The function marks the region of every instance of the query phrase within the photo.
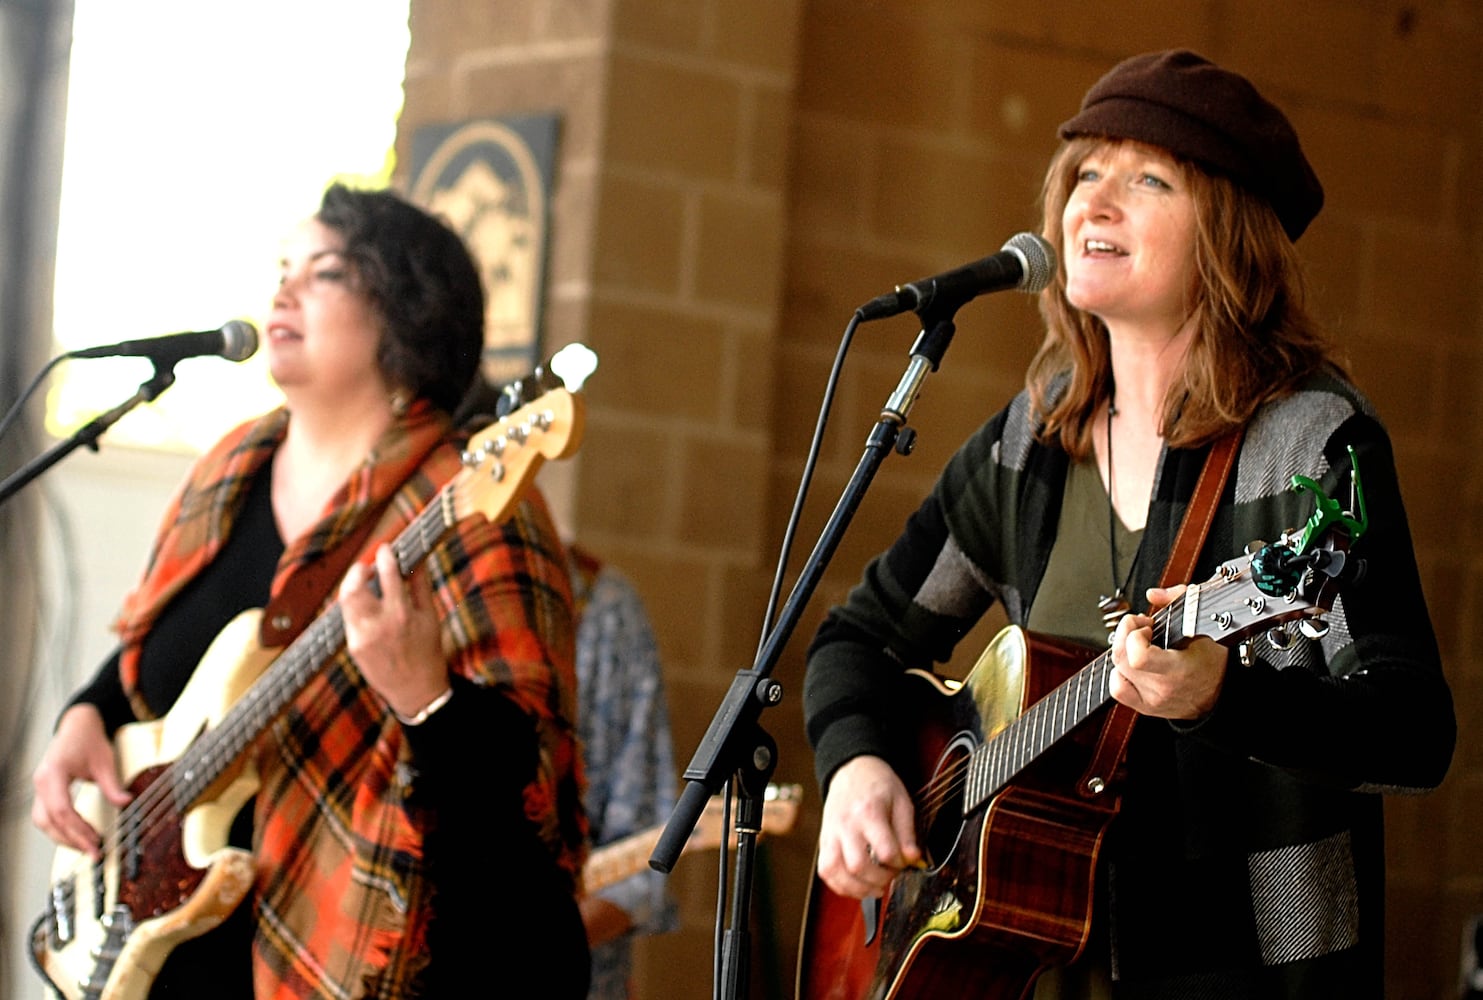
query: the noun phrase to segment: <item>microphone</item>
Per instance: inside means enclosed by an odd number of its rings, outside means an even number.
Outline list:
[[[182,359],[203,356],[219,356],[232,361],[243,361],[252,355],[258,347],[258,331],[251,323],[235,319],[214,330],[190,332],[127,341],[70,352],[67,356],[73,358],[132,357],[147,357],[159,365],[171,366]]]
[[[862,322],[896,315],[908,311],[920,312],[935,304],[955,308],[982,294],[1013,288],[1029,293],[1038,293],[1049,285],[1057,265],[1056,252],[1045,239],[1034,233],[1022,232],[1011,237],[999,252],[952,270],[897,287],[894,292],[878,296],[855,311]]]

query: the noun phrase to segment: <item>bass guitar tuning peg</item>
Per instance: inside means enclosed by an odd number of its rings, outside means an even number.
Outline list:
[[[1274,649],[1284,651],[1290,648],[1293,643],[1293,636],[1281,625],[1270,630],[1267,634],[1267,640]]]

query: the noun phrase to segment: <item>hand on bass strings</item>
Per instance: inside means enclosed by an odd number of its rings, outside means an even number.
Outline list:
[[[80,780],[94,783],[107,801],[120,808],[132,800],[119,778],[114,747],[106,734],[101,715],[94,705],[79,702],[62,715],[54,735],[32,777],[34,792],[31,814],[33,824],[57,843],[88,854],[95,859],[101,856],[100,834],[75,810],[71,793],[73,783]]]
[[[359,562],[348,571],[338,593],[345,626],[347,649],[368,685],[377,692],[400,717],[413,717],[450,690],[447,666],[441,651],[439,625],[427,569],[419,566],[404,582],[389,544],[380,546],[375,554],[375,568]],[[379,598],[367,585],[374,573],[382,589]]]
[[[1109,679],[1109,694],[1117,701],[1144,715],[1181,720],[1198,720],[1213,710],[1223,685],[1229,652],[1226,648],[1208,637],[1198,637],[1182,649],[1164,649],[1153,642],[1153,620],[1152,616],[1128,614],[1120,621],[1112,642],[1112,659],[1114,667]],[[1174,588],[1150,588],[1147,593],[1153,611],[1161,609],[1180,596],[1186,588],[1182,585]]]
[[[900,778],[883,758],[864,754],[853,758],[834,771],[824,805],[818,855],[818,874],[828,887],[842,896],[859,899],[880,897],[898,870],[920,863],[921,857],[914,829],[914,805]]]

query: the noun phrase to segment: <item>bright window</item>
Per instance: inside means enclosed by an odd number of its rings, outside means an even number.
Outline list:
[[[336,178],[381,184],[388,180],[408,46],[408,0],[76,0],[55,284],[55,332],[61,351],[217,326],[235,317],[262,327],[276,279],[280,240],[296,223],[314,211],[325,184]],[[241,364],[209,357],[179,362],[176,383],[155,402],[135,409],[103,436],[102,445],[125,443],[199,451],[236,422],[279,402],[260,354]],[[129,398],[154,372],[150,362],[139,359],[70,360],[59,366],[49,394],[49,428],[62,437]]]

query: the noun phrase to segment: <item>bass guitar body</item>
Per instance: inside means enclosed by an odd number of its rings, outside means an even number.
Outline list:
[[[122,726],[114,737],[121,777],[139,809],[139,824],[118,823],[120,814],[91,783],[80,786],[75,807],[96,829],[111,831],[98,861],[63,846],[54,855],[51,892],[44,912],[33,929],[32,950],[37,967],[56,993],[67,1000],[143,1000],[173,946],[218,926],[249,893],[255,870],[250,852],[226,846],[230,827],[239,810],[258,789],[257,777],[245,763],[224,774],[181,816],[169,768],[204,731],[211,730],[278,652],[257,646],[260,611],[247,611],[235,618],[215,639],[170,712],[162,719]]]
[[[809,891],[798,977],[799,1000],[880,1000],[955,996],[1016,999],[1030,996],[1035,979],[1048,967],[1071,962],[1084,948],[1090,927],[1094,873],[1104,832],[1117,808],[1116,794],[1086,794],[1082,789],[1104,712],[1077,726],[1018,775],[1016,781],[975,805],[970,758],[1027,709],[1096,655],[1095,649],[1010,628],[1001,631],[960,686],[919,670],[905,673],[901,730],[916,735],[916,760],[896,762],[915,798],[917,837],[925,855],[923,868],[899,872],[882,901],[858,901],[836,895],[815,876]]]

